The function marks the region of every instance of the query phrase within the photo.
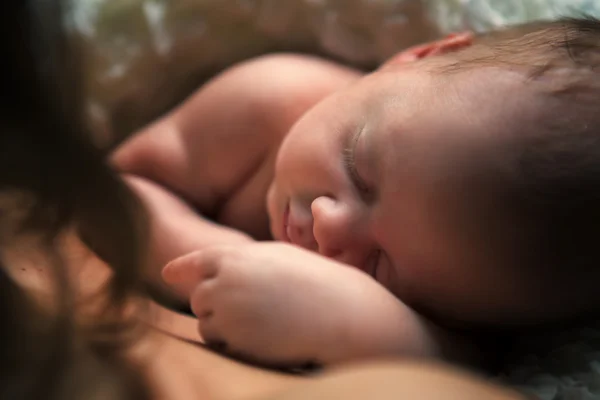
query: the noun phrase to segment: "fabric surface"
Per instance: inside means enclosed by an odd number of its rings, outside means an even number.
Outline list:
[[[212,74],[237,61],[272,51],[299,51],[322,55],[360,67],[373,67],[402,48],[437,37],[440,33],[431,21],[424,2],[412,0],[74,0],[68,23],[83,41],[89,67],[88,82],[91,94],[90,110],[98,119],[106,119],[107,129],[126,132],[138,127],[178,101]]]
[[[88,83],[91,94],[90,112],[105,131],[115,131],[118,137],[148,122],[183,98],[210,75],[237,61],[271,51],[303,51],[330,57],[359,67],[372,68],[402,49],[452,31],[470,29],[481,31],[505,25],[543,18],[550,18],[584,12],[600,16],[600,1],[594,0],[74,0],[67,20],[74,34],[82,38],[89,66]]]
[[[562,331],[537,335],[521,340],[511,356],[501,375],[502,381],[542,400],[587,400],[600,399],[600,322],[596,321]]]
[[[600,1],[594,0],[428,0],[428,7],[432,13],[437,25],[441,31],[446,32],[468,28],[478,31],[484,31],[508,25],[516,24],[539,19],[555,19],[565,16],[581,15],[583,12],[600,18]]]

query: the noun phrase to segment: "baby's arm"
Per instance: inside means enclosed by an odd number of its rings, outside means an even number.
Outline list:
[[[250,243],[254,240],[249,236],[237,230],[215,223],[197,213],[191,206],[169,191],[147,179],[131,175],[126,175],[125,179],[130,186],[139,196],[146,209],[149,222],[150,243],[146,279],[152,284],[155,289],[159,289],[162,295],[173,297],[186,304],[190,294],[183,285],[166,286],[160,275],[162,268],[170,261],[187,253],[213,245],[232,245]]]
[[[280,54],[261,57],[236,65],[212,79],[178,108],[122,145],[113,156],[113,162],[121,172],[141,176],[161,185],[186,200],[200,213],[220,223],[240,230],[257,239],[270,239],[265,197],[273,176],[275,158],[281,142],[293,124],[310,108],[324,97],[357,79],[360,75],[355,71],[337,64],[306,56]]]
[[[112,162],[121,172],[143,178],[132,177],[128,179],[149,210],[152,224],[152,247],[150,274],[153,281],[157,282],[160,269],[169,261],[188,252],[216,244],[232,244],[270,238],[268,219],[265,204],[265,197],[272,178],[276,153],[281,141],[293,123],[310,107],[327,95],[358,78],[359,74],[347,68],[311,57],[288,55],[274,55],[259,58],[234,66],[210,81],[180,107],[123,144],[113,155]]]
[[[279,243],[258,243],[242,246],[217,247],[190,254],[172,262],[164,270],[164,278],[172,283],[187,284],[193,293],[191,299],[192,309],[199,319],[199,331],[209,343],[227,343],[228,352],[269,364],[294,365],[308,361],[314,361],[328,365],[380,357],[444,358],[456,359],[463,356],[462,351],[467,349],[465,342],[430,323],[404,304],[366,274],[356,269],[287,244]]]

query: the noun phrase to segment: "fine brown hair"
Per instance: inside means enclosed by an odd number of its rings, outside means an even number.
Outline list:
[[[537,22],[477,36],[474,46],[448,56],[448,62],[434,64],[433,73],[452,75],[488,68],[492,77],[495,70],[509,70],[520,78],[522,92],[514,91],[515,99],[502,99],[506,108],[514,111],[509,115],[500,113],[504,123],[496,125],[509,128],[512,132],[497,132],[503,139],[494,142],[485,155],[479,154],[480,163],[469,167],[480,185],[469,188],[485,201],[487,238],[494,221],[503,226],[511,238],[500,239],[502,245],[509,243],[513,250],[512,267],[529,270],[536,279],[548,286],[552,302],[571,305],[569,316],[580,317],[600,312],[600,302],[597,295],[597,283],[600,275],[598,239],[600,235],[600,20],[590,17],[580,17],[548,22]],[[536,103],[515,111],[510,105],[526,95]],[[496,254],[507,253],[504,246]],[[489,190],[490,196],[480,195]],[[468,205],[474,211],[473,202]]]
[[[0,13],[0,47],[3,57],[3,70],[0,76],[0,264],[0,319],[2,326],[0,341],[0,399],[145,399],[149,397],[138,370],[125,360],[124,354],[136,325],[125,316],[130,296],[141,291],[139,276],[146,240],[144,236],[144,219],[136,200],[116,174],[106,167],[103,155],[92,146],[90,133],[84,116],[79,63],[73,43],[69,41],[63,28],[63,9],[59,1],[43,0],[3,1]],[[90,244],[112,268],[101,313],[85,325],[76,322],[72,284],[69,280],[58,241],[68,230],[79,230]],[[18,266],[8,264],[7,249],[18,245],[23,238],[28,238],[45,257],[58,299],[54,308],[42,308],[31,292],[21,287],[9,272]]]

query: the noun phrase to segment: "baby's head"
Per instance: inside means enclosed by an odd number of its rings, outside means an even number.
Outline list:
[[[600,28],[600,22],[590,19],[532,24],[476,38],[461,34],[437,45],[413,49],[346,89],[324,100],[298,122],[283,143],[276,166],[276,177],[268,198],[274,236],[366,270],[403,301],[430,315],[476,323],[520,324],[567,318],[590,311],[597,305],[595,285],[598,274],[596,242],[600,236]],[[409,63],[397,62],[430,54],[435,56]],[[443,52],[448,46],[456,52]]]

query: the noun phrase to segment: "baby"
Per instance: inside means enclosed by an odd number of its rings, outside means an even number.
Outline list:
[[[600,230],[600,76],[600,22],[589,18],[527,25],[477,37],[466,33],[404,51],[368,76],[339,65],[305,56],[287,55],[266,56],[235,66],[213,79],[177,109],[123,144],[111,159],[148,206],[153,246],[150,271],[158,281],[160,272],[178,295],[191,302],[202,335],[208,343],[227,343],[226,351],[266,363],[295,363],[310,360],[328,364],[382,356],[432,357],[471,361],[478,357],[467,332],[477,329],[517,329],[565,321],[597,310],[596,238]],[[271,239],[290,244],[260,242]]]

